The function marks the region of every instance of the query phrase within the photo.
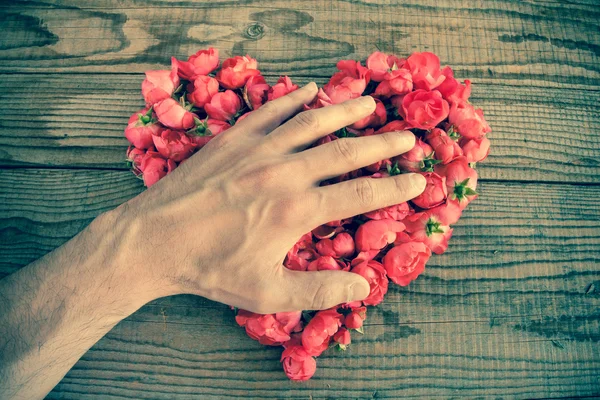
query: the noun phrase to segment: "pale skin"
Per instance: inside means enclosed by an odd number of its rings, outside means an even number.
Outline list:
[[[376,105],[369,96],[324,108],[300,112],[316,96],[317,86],[312,83],[288,95],[266,104],[229,130],[219,135],[172,173],[141,194],[113,210],[101,214],[84,230],[61,247],[0,281],[0,399],[41,399],[54,387],[85,352],[119,322],[150,301],[169,295],[192,294],[259,313],[324,309],[345,302],[364,299],[369,293],[369,283],[356,273],[337,271],[299,272],[288,270],[282,264],[287,252],[303,234],[322,224],[402,202],[418,196],[425,187],[424,178],[416,173],[377,179],[367,177],[321,187],[318,182],[410,150],[415,140],[411,132],[393,132],[365,137],[341,139],[307,150],[309,144],[372,113]]]

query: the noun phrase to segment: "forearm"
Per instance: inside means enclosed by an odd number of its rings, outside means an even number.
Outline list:
[[[135,265],[125,265],[119,251],[126,227],[115,222],[112,215],[103,215],[63,246],[35,262],[0,281],[0,398],[42,398],[54,387],[79,358],[97,341],[121,320],[134,312],[146,302],[159,296],[135,276]]]

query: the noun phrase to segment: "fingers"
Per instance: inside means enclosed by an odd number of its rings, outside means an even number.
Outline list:
[[[317,209],[321,211],[315,224],[323,224],[330,221],[342,219],[407,201],[421,194],[425,188],[426,180],[422,175],[410,173],[383,178],[375,178],[367,177],[354,179],[335,184],[311,189],[319,194],[319,205]]]
[[[311,102],[314,98],[317,92],[317,86],[313,81],[308,84],[286,95],[272,101],[266,103],[259,108],[238,124],[243,127],[244,134],[251,133],[257,133],[263,135],[271,131],[279,126],[284,121],[303,109],[303,105]]]
[[[286,153],[290,153],[306,147],[316,140],[351,124],[370,115],[375,109],[375,103],[372,97],[368,96],[358,98],[330,106],[313,110],[305,111],[298,114],[293,118],[270,133],[264,140],[279,151]]]
[[[279,285],[280,308],[288,311],[305,310],[320,310],[329,308],[342,303],[362,300],[369,295],[370,289],[368,282],[360,275],[348,272],[338,271],[294,271],[283,268]]]
[[[408,151],[414,147],[415,141],[414,135],[408,131],[399,131],[355,138],[343,138],[291,155],[295,158],[305,158],[303,165],[307,165],[309,170],[305,176],[314,181],[319,181],[335,177],[350,171],[363,167]]]

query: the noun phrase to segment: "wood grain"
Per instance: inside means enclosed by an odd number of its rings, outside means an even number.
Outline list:
[[[144,105],[139,91],[143,75],[89,75],[72,74],[50,75],[17,75],[6,75],[0,83],[0,103],[4,104],[0,117],[0,166],[29,166],[126,169],[124,152],[128,144],[122,133],[129,116]],[[600,183],[600,92],[578,89],[566,89],[530,87],[517,87],[499,84],[475,84],[472,102],[483,109],[494,131],[489,135],[493,144],[491,156],[479,166],[482,179],[536,181]],[[307,83],[311,79],[304,77],[293,77],[300,83]],[[273,84],[276,77],[268,77]],[[325,79],[316,79],[321,85]]]
[[[407,288],[394,287],[381,307],[370,309],[365,336],[355,335],[355,342],[346,354],[331,351],[318,360],[318,374],[310,382],[300,385],[288,382],[279,367],[279,349],[266,348],[246,337],[234,322],[229,308],[192,295],[160,299],[146,306],[120,324],[87,353],[48,398],[76,399],[86,395],[107,398],[324,398],[475,397],[480,396],[529,398],[600,395],[600,312],[600,211],[598,186],[551,185],[483,182],[480,186],[481,196],[466,212],[456,228],[448,253],[431,259],[425,274]],[[0,171],[0,274],[4,275],[37,258],[77,233],[96,215],[119,204],[143,190],[139,182],[126,171],[53,170],[21,169]]]

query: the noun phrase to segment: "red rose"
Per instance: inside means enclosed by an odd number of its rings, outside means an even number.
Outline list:
[[[479,139],[473,139],[461,138],[458,143],[462,149],[468,163],[472,163],[477,162],[484,160],[488,156],[490,149],[490,141],[487,137],[483,137]]]
[[[137,177],[142,173],[139,169],[142,157],[146,154],[146,150],[130,146],[127,150],[127,159],[131,165],[132,170]]]
[[[236,321],[240,326],[245,327],[247,334],[253,339],[264,345],[280,345],[291,339],[290,333],[297,330],[300,326],[301,312],[285,312],[265,315],[257,314],[244,310],[240,309],[236,317]]]
[[[224,121],[230,121],[235,118],[242,108],[242,104],[238,95],[231,90],[227,90],[224,92],[219,92],[212,97],[211,102],[205,105],[205,110],[209,117]]]
[[[335,253],[335,256],[340,257],[350,257],[355,251],[355,245],[354,240],[351,235],[345,232],[343,232],[336,235],[332,242],[332,246]]]
[[[319,88],[318,91],[317,95],[313,101],[309,104],[308,105],[304,105],[304,111],[308,110],[322,108],[333,104],[333,102],[329,96],[324,92],[322,88]]]
[[[439,205],[445,201],[448,193],[446,186],[446,178],[433,172],[427,172],[422,174],[426,179],[427,183],[423,192],[418,196],[410,200],[417,206],[424,209],[428,209]]]
[[[411,125],[410,127],[404,120],[395,120],[388,123],[376,131],[375,130],[374,134],[378,134],[387,132],[400,131],[411,129]]]
[[[425,266],[431,255],[431,251],[424,243],[418,242],[410,242],[406,243],[402,243],[394,247],[387,252],[383,259],[383,264],[389,278],[395,283],[401,286],[406,286],[412,281],[416,279],[424,270]]]
[[[437,214],[436,209],[417,213],[408,217],[403,221],[406,225],[406,231],[412,240],[423,243],[433,252],[437,254],[443,254],[447,248],[453,230],[441,220]]]
[[[371,79],[376,82],[380,82],[396,70],[404,65],[404,60],[399,59],[395,56],[376,51],[367,58],[366,65],[370,72]]]
[[[154,110],[160,122],[166,126],[173,129],[186,130],[194,126],[194,115],[186,109],[178,102],[174,98],[169,98],[159,102],[154,105]]]
[[[352,268],[351,272],[357,273],[363,277],[369,282],[370,288],[370,293],[368,297],[361,302],[367,306],[371,305],[373,306],[382,302],[384,296],[387,292],[388,288],[388,279],[382,264],[373,260],[368,260],[360,263]]]
[[[153,146],[152,136],[159,134],[162,128],[152,116],[152,112],[151,109],[146,108],[135,113],[131,116],[125,129],[125,136],[132,145],[140,149],[147,149]]]
[[[435,172],[446,178],[446,183],[449,201],[457,201],[462,210],[472,201],[477,197],[476,191],[478,175],[476,171],[468,165],[465,157],[460,157],[445,166],[440,164],[435,167]]]
[[[434,153],[433,148],[417,137],[414,147],[409,151],[393,159],[402,170],[413,172],[420,172],[426,170],[425,161],[432,158]]]
[[[380,250],[388,244],[393,242],[396,237],[396,233],[404,230],[404,225],[400,222],[390,219],[382,219],[380,220],[370,220],[358,227],[355,237],[356,247],[360,251]]]
[[[345,349],[347,345],[351,344],[351,337],[350,332],[346,329],[344,328],[340,328],[333,336],[333,340],[340,345],[340,348]]]
[[[284,261],[284,266],[293,270],[306,271],[311,261],[315,260],[318,256],[315,246],[312,240],[312,234],[309,232],[301,237],[292,248],[288,252]]]
[[[267,97],[268,101],[274,100],[278,98],[286,95],[298,89],[298,85],[292,83],[291,79],[287,76],[283,76],[278,79],[277,83],[270,88]]]
[[[187,99],[193,104],[197,107],[203,107],[206,103],[210,102],[211,98],[219,91],[219,85],[217,80],[209,76],[201,75],[196,77],[194,81],[188,85],[187,90],[188,90]]]
[[[334,104],[338,104],[350,99],[360,97],[364,91],[370,79],[370,73],[368,69],[362,66],[359,62],[352,60],[342,60],[337,63],[337,67],[340,71],[332,76],[329,82],[322,88]]]
[[[185,159],[189,158],[194,152],[197,146],[193,139],[184,133],[186,132],[164,129],[159,136],[153,136],[153,141],[157,150],[164,158],[171,159],[176,162],[180,162]]]
[[[249,78],[260,74],[260,72],[257,68],[257,61],[250,56],[246,55],[247,56],[237,56],[227,59],[223,62],[221,70],[217,73],[216,78],[221,84],[224,87],[228,89],[234,89],[243,87]]]
[[[363,323],[366,318],[366,307],[363,306],[352,309],[351,313],[345,317],[344,324],[347,328],[352,329],[360,329],[363,325]]]
[[[419,89],[406,95],[402,100],[402,106],[397,110],[407,123],[412,127],[420,129],[427,130],[434,128],[448,116],[449,112],[449,105],[442,97],[439,91],[435,90],[431,92]]]
[[[211,48],[199,51],[195,54],[190,56],[187,61],[180,61],[173,57],[172,58],[172,65],[177,67],[179,76],[184,79],[192,81],[198,76],[203,75],[207,75],[217,68],[219,64],[219,54],[218,50],[211,47]]]
[[[331,338],[338,330],[341,325],[343,316],[336,311],[337,310],[326,310],[317,312],[303,330],[301,338],[303,347],[305,348],[308,354],[315,356],[320,355],[327,348]]]
[[[151,187],[155,183],[176,168],[176,163],[172,160],[164,160],[159,153],[148,150],[146,154],[140,157],[139,170],[142,174],[144,183],[147,187]]]
[[[380,209],[365,213],[363,215],[368,218],[375,220],[387,219],[391,219],[399,221],[403,220],[406,216],[411,214],[411,210],[407,202],[403,202],[398,204],[386,207]]]
[[[379,127],[387,122],[387,112],[385,107],[383,103],[379,99],[375,99],[376,107],[374,112],[368,116],[350,125],[350,128],[355,129],[364,129],[368,127]]]
[[[440,70],[440,61],[436,54],[428,52],[424,52],[420,53],[414,53],[406,60],[406,65],[411,72],[415,88],[429,91],[439,86],[445,79],[445,77]]]
[[[292,340],[284,344],[285,348],[281,356],[281,360],[283,367],[285,373],[289,379],[297,381],[304,381],[310,379],[314,374],[316,370],[316,363],[315,358],[310,355],[297,340]]]
[[[463,152],[461,148],[453,139],[448,136],[446,132],[438,128],[435,128],[425,134],[425,139],[432,147],[435,153],[435,159],[440,160],[443,164],[447,164],[458,157],[463,155]]]
[[[262,75],[256,75],[250,77],[246,83],[243,90],[243,97],[246,103],[250,109],[255,110],[265,103],[267,99],[267,94],[270,88]]]
[[[148,107],[160,101],[171,97],[175,90],[180,85],[180,80],[177,74],[177,67],[173,65],[171,70],[151,70],[145,72],[146,77],[142,84],[142,94]]]
[[[191,135],[190,137],[195,144],[197,148],[200,148],[207,144],[212,138],[230,128],[231,126],[230,124],[224,121],[207,118],[203,121],[197,120],[195,128],[187,132],[187,133]]]
[[[447,100],[450,104],[462,102],[466,102],[471,94],[471,83],[469,80],[465,80],[465,86],[462,85],[454,78],[452,69],[450,67],[446,67],[442,70],[442,74],[446,77],[444,81],[436,88],[442,94],[443,98]]]
[[[377,87],[374,94],[387,98],[396,95],[402,95],[411,92],[413,89],[413,83],[411,73],[406,69],[397,69],[386,75],[384,79]]]
[[[482,109],[475,109],[471,104],[464,102],[453,103],[450,109],[448,117],[448,125],[452,127],[454,131],[458,133],[462,136],[471,139],[479,139],[491,131],[491,129],[484,117]]]
[[[348,266],[341,261],[337,260],[331,256],[320,256],[315,260],[314,260],[308,264],[307,271],[312,271],[335,270],[348,270],[350,266]],[[317,243],[317,249],[319,244]],[[329,240],[328,238],[324,240]]]
[[[330,238],[327,238],[320,240],[314,245],[321,256],[335,256],[336,254],[333,248],[333,242]]]

